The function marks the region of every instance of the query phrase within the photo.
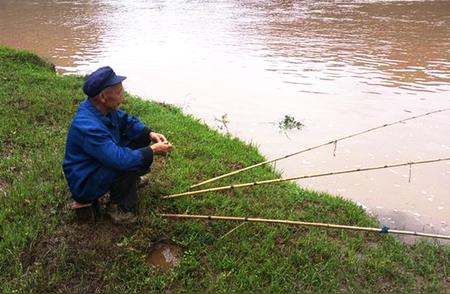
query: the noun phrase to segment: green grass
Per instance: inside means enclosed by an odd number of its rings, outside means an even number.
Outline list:
[[[152,169],[150,184],[140,190],[139,224],[132,227],[117,227],[107,222],[90,225],[79,225],[68,207],[70,197],[61,168],[67,127],[82,98],[82,77],[57,76],[50,65],[30,53],[0,47],[0,292],[124,293],[173,292],[353,292],[362,293],[385,292],[450,292],[450,248],[430,241],[406,245],[390,235],[299,227],[247,223],[225,237],[220,238],[239,224],[226,222],[180,221],[159,218],[156,214],[163,212],[227,215],[314,221],[363,226],[380,226],[355,204],[326,194],[303,190],[293,184],[288,183],[168,200],[161,199],[162,195],[185,191],[190,185],[203,179],[264,160],[255,147],[229,136],[224,136],[173,106],[129,97],[125,110],[139,117],[155,130],[165,134],[175,146],[171,156],[157,158]],[[167,239],[181,247],[183,252],[180,265],[167,273],[147,264],[147,255],[153,243]],[[270,167],[261,167],[220,182],[221,184],[279,177]]]

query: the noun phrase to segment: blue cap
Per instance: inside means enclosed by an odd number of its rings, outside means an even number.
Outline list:
[[[96,96],[102,91],[108,87],[121,83],[121,82],[127,78],[124,76],[120,76],[116,75],[113,69],[109,66],[105,66],[98,69],[89,75],[83,86],[83,90],[86,95],[91,98]]]

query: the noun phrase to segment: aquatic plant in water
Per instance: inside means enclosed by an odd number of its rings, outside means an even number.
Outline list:
[[[285,130],[283,131],[295,129],[300,130],[304,125],[304,124],[296,120],[293,116],[285,115],[283,120],[280,121],[278,126],[280,130]]]

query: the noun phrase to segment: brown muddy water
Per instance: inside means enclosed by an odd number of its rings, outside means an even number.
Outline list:
[[[170,270],[170,269],[179,265],[182,253],[182,251],[180,247],[176,245],[165,242],[159,242],[152,246],[149,252],[147,260],[149,264],[158,268],[165,271]]]
[[[185,111],[201,118],[212,127],[227,129],[218,121],[226,113],[229,121],[226,126],[231,133],[259,146],[263,154],[270,159],[386,123],[437,109],[450,107],[450,1],[235,1],[231,0],[187,1],[120,1],[116,0],[90,1],[24,1],[0,0],[0,44],[29,49],[54,62],[61,73],[87,73],[100,66],[112,65],[118,73],[129,76],[124,85],[130,93],[181,106]],[[383,223],[397,229],[414,229],[450,235],[450,163],[413,166],[409,183],[409,167],[298,181],[302,187],[324,191],[350,199],[363,205]],[[285,177],[352,168],[446,157],[450,156],[450,111],[386,128],[338,143],[335,157],[332,145],[278,162],[276,166]],[[281,131],[277,124],[287,114],[305,125],[299,130]]]

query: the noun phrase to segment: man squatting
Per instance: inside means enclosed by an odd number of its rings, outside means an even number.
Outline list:
[[[110,202],[107,206],[106,213],[115,224],[136,223],[137,185],[138,178],[148,171],[156,154],[167,154],[173,147],[164,135],[154,132],[138,119],[118,109],[120,104],[124,102],[124,90],[121,82],[127,77],[116,75],[111,67],[106,66],[98,69],[89,75],[83,86],[83,90],[87,97],[80,105],[69,128],[67,139],[63,168],[73,199],[81,205],[95,203],[102,196],[109,191],[110,195]]]

